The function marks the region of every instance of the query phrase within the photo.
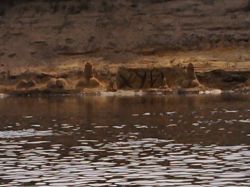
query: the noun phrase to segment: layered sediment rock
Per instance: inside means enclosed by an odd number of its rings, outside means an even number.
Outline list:
[[[118,90],[119,89],[138,89],[159,88],[168,88],[169,86],[173,88],[177,88],[180,87],[185,88],[189,88],[200,87],[201,85],[198,80],[196,76],[193,64],[190,63],[186,68],[184,67],[178,66],[170,68],[127,68],[123,67],[119,68],[118,72],[117,73],[117,79],[116,81]]]
[[[158,88],[162,86],[164,86],[164,70],[160,68],[149,69],[137,68],[136,69],[132,68],[126,68],[122,67],[121,69],[120,67],[117,73],[117,78],[116,82],[118,90],[119,89],[139,89],[154,88]]]
[[[3,64],[7,70],[9,66],[14,66],[50,64],[55,61],[60,57],[71,57],[78,58],[86,56],[91,56],[111,58],[115,55],[123,55],[127,58],[134,58],[140,55],[153,55],[165,50],[182,50],[193,49],[197,50],[231,46],[242,47],[250,47],[250,35],[249,31],[250,27],[249,20],[250,4],[248,0],[187,0],[183,1],[169,0],[158,0],[156,1],[148,0],[71,0],[50,1],[38,0],[34,1],[26,0],[19,1],[15,0],[0,0],[0,64]]]
[[[190,63],[186,66],[179,65],[171,67],[162,67],[132,68],[120,67],[116,73],[116,80],[112,73],[112,76],[108,75],[102,79],[97,79],[90,70],[93,68],[91,64],[86,64],[84,71],[79,72],[78,70],[74,72],[70,71],[56,74],[51,74],[30,72],[26,72],[19,75],[12,75],[4,85],[0,85],[0,91],[4,93],[17,94],[28,94],[37,93],[41,94],[77,93],[94,93],[104,91],[110,91],[114,92],[120,90],[129,90],[136,91],[141,90],[147,92],[161,91],[166,92],[172,91],[180,93],[198,93],[203,90],[203,94],[212,89],[219,89],[226,90],[230,89],[241,90],[249,90],[250,72],[228,72],[221,70],[200,73],[195,72],[194,65]],[[97,76],[100,73],[96,72]]]

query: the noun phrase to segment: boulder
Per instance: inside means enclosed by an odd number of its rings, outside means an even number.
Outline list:
[[[28,80],[30,81],[24,80],[22,80],[18,82],[16,86],[17,89],[28,89],[34,87],[36,84],[37,83],[33,80]]]
[[[50,79],[47,83],[47,88],[50,89],[56,89],[57,88],[56,84],[56,80],[57,79],[54,78]]]
[[[99,80],[97,78],[93,77],[94,78],[91,78],[88,84],[88,87],[93,88],[99,87],[101,84]]]
[[[183,80],[181,84],[181,87],[184,88],[189,88],[190,86],[191,81],[189,80]]]
[[[66,89],[67,85],[67,81],[66,80],[62,78],[58,79],[53,78],[49,80],[47,84],[47,88],[50,89]]]
[[[22,89],[26,88],[27,82],[26,80],[22,80],[18,82],[16,86],[17,89]]]
[[[27,83],[27,87],[30,88],[36,86],[36,81],[32,80],[29,80]]]
[[[84,77],[83,79],[79,80],[76,85],[75,88],[78,89],[82,89],[87,87],[88,85],[87,81]]]
[[[65,79],[61,78],[56,80],[56,84],[57,88],[61,89],[65,89],[67,86],[67,81]]]
[[[100,86],[101,84],[99,80],[97,78],[93,77],[88,81],[85,79],[83,79],[79,80],[75,87],[77,89],[91,88],[95,88]]]
[[[201,86],[200,82],[196,79],[192,80],[189,86],[191,88],[200,87]]]

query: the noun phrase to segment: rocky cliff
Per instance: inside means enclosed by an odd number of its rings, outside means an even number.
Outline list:
[[[91,58],[98,62],[101,61],[126,62],[141,59],[150,61],[155,55],[159,58],[169,55],[169,51],[199,51],[210,50],[216,48],[233,48],[241,51],[240,54],[228,52],[221,56],[221,52],[216,55],[210,55],[210,61],[214,61],[214,58],[221,57],[219,60],[224,60],[230,57],[229,61],[248,61],[250,58],[245,50],[250,46],[250,1],[246,0],[126,0],[25,0],[0,0],[0,63],[4,66],[12,67],[15,66],[21,66],[46,65],[71,59],[75,61],[82,61]],[[193,53],[191,57],[197,57]],[[169,58],[169,62],[174,59]]]

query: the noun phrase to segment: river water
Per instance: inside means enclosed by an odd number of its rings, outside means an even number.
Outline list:
[[[250,96],[243,95],[239,96],[221,95],[223,96],[161,96],[129,97],[105,97],[97,96],[75,97],[57,97],[39,98],[7,97],[0,100],[0,186],[26,186],[30,185],[45,186],[158,186],[250,186]]]

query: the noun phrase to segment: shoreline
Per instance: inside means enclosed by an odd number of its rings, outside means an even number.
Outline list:
[[[246,95],[250,94],[250,89],[248,90],[228,90],[212,89],[203,91],[193,90],[183,90],[169,91],[158,89],[154,89],[156,90],[121,90],[114,92],[108,91],[78,92],[70,91],[62,93],[56,93],[32,92],[26,93],[22,92],[6,93],[0,93],[0,99],[3,99],[7,97],[66,97],[83,97],[87,96],[108,97],[133,97],[154,96],[205,96],[203,95],[209,96],[230,95]]]
[[[228,71],[220,69],[203,72],[197,71],[195,66],[191,63],[185,66],[181,64],[171,66],[159,67],[150,66],[144,67],[130,67],[118,66],[114,72],[107,68],[105,71],[100,70],[96,70],[92,64],[86,63],[84,67],[80,67],[74,70],[70,69],[66,71],[48,72],[47,73],[40,71],[28,71],[14,75],[6,75],[0,79],[0,93],[15,96],[23,96],[36,95],[40,96],[47,95],[122,95],[127,95],[131,96],[136,95],[167,95],[172,94],[176,95],[197,94],[204,94],[217,95],[223,93],[245,93],[250,92],[250,71]]]

